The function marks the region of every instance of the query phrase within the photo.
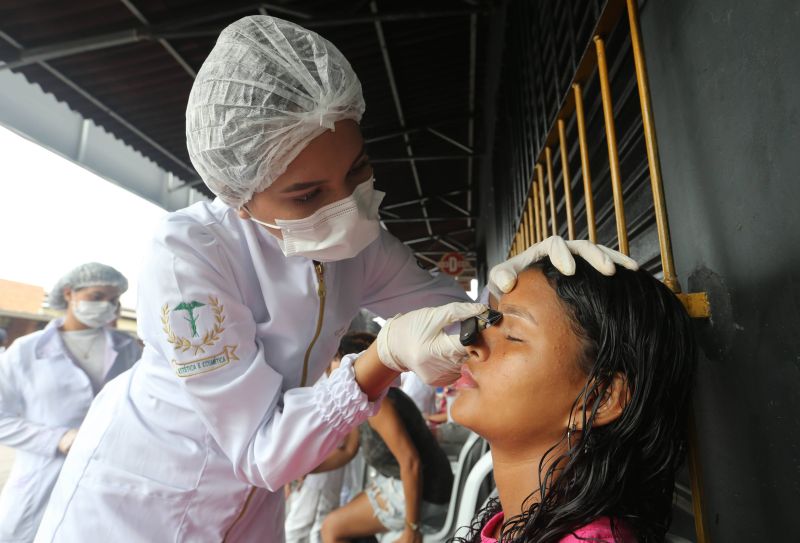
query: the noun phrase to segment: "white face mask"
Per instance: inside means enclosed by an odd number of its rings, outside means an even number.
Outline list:
[[[268,228],[280,230],[284,238],[278,242],[285,256],[302,256],[321,262],[331,262],[354,257],[379,236],[380,226],[378,219],[378,208],[385,194],[373,189],[374,177],[358,185],[350,196],[322,207],[310,216],[302,219],[290,220],[276,219],[274,225],[256,219],[251,216],[251,220]]]
[[[92,301],[80,300],[72,304],[73,313],[77,320],[86,326],[92,328],[98,328],[104,326],[113,321],[116,316],[117,305],[107,301]]]

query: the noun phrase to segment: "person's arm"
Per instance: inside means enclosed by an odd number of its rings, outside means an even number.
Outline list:
[[[421,532],[412,528],[411,525],[419,525],[419,512],[422,495],[421,460],[418,452],[401,419],[399,414],[391,401],[387,399],[382,404],[377,414],[368,420],[369,425],[379,434],[397,461],[400,468],[400,475],[403,487],[406,510],[406,522],[403,536],[397,541],[410,542],[421,541]]]
[[[26,452],[49,457],[59,454],[59,443],[61,439],[71,428],[52,426],[30,421],[21,416],[23,402],[15,366],[23,361],[19,359],[20,349],[13,346],[11,350],[5,353],[0,362],[0,444]]]
[[[336,449],[316,468],[311,473],[320,473],[335,470],[349,463],[355,456],[359,448],[359,433],[358,429],[354,429],[348,435],[343,446]]]
[[[237,478],[249,484],[275,491],[318,466],[325,457],[338,446],[350,431],[377,411],[378,405],[370,402],[356,380],[352,357],[345,357],[340,368],[328,379],[309,387],[291,389],[282,394],[283,377],[270,363],[270,358],[256,333],[256,323],[238,288],[233,265],[211,228],[181,214],[170,216],[156,238],[139,282],[138,333],[148,345],[157,351],[212,438],[230,461]],[[381,397],[380,385],[392,371],[375,367],[373,362],[358,364],[362,384],[373,400]]]
[[[365,278],[365,286],[361,306],[386,319],[418,308],[440,306],[448,303],[471,301],[465,292],[452,277],[442,274],[435,277],[418,265],[417,259],[408,247],[392,235],[382,229],[380,238],[365,250],[364,258],[368,271]]]

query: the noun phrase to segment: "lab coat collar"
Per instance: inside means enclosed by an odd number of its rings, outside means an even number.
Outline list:
[[[36,343],[34,351],[37,358],[42,358],[55,355],[63,351],[63,347],[62,342],[58,334],[58,329],[63,325],[64,317],[59,317],[49,322],[43,330],[41,335]]]
[[[44,329],[42,335],[38,340],[35,347],[35,354],[37,358],[42,358],[46,356],[52,356],[64,352],[64,347],[61,339],[58,334],[58,330],[62,326],[64,321],[63,316],[50,321]],[[111,328],[105,326],[104,330],[107,342],[114,354],[109,365],[113,364],[113,358],[116,358],[116,354],[132,342],[134,339],[127,334],[121,333],[113,333]]]

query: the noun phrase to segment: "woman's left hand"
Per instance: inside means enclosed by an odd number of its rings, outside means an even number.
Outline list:
[[[423,540],[421,532],[413,529],[407,526],[400,537],[396,539],[394,543],[422,543]]]
[[[542,241],[534,244],[521,253],[493,267],[489,273],[488,288],[492,295],[499,300],[502,294],[510,292],[516,284],[517,275],[528,266],[545,258],[549,258],[552,264],[564,275],[574,275],[576,266],[573,254],[578,255],[597,270],[605,275],[614,275],[616,264],[632,270],[638,270],[638,264],[631,258],[615,250],[583,240],[565,240],[558,236],[552,236]]]

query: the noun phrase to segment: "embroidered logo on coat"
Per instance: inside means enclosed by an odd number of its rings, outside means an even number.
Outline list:
[[[220,339],[221,334],[225,331],[224,325],[225,319],[224,306],[220,304],[218,298],[209,295],[208,304],[213,313],[213,324],[210,329],[206,329],[201,337],[197,329],[200,308],[207,306],[199,301],[182,302],[170,311],[169,303],[163,305],[161,312],[162,329],[167,337],[167,341],[173,345],[176,351],[184,353],[191,351],[194,355],[206,353],[206,349],[212,348]],[[184,320],[188,322],[190,335],[187,337],[177,334],[170,323],[170,312],[185,312]],[[192,341],[195,337],[200,338],[199,341]]]
[[[224,307],[217,298],[209,295],[207,305],[195,300],[180,303],[170,310],[169,304],[164,304],[161,310],[162,331],[166,334],[168,342],[174,346],[176,354],[189,352],[193,355],[206,355],[200,358],[183,362],[173,359],[171,363],[177,376],[184,378],[212,371],[224,367],[232,361],[239,360],[235,352],[239,345],[225,345],[219,353],[207,355],[207,354],[220,340],[222,334],[225,330],[225,317]],[[179,334],[173,329],[170,317],[172,313],[183,314],[183,320],[189,324],[184,328],[190,334],[185,336]],[[202,331],[202,337],[197,326],[201,316],[201,308],[210,307],[213,319],[211,327]]]

